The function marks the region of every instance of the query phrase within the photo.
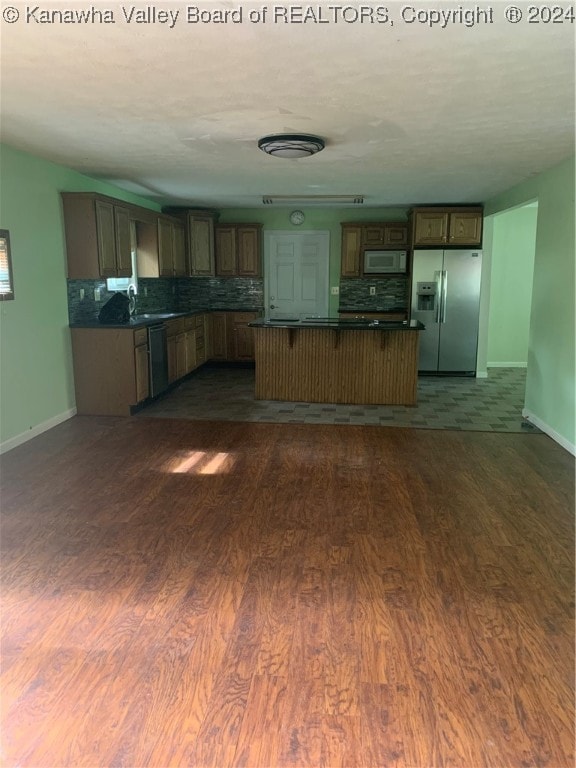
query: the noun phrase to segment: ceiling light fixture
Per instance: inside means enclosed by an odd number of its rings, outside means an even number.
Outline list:
[[[364,195],[267,195],[262,198],[263,205],[279,205],[288,206],[292,205],[311,206],[341,206],[348,207],[354,205],[362,205],[364,202]]]
[[[259,139],[258,144],[258,148],[267,153],[276,157],[288,159],[295,159],[312,156],[324,149],[325,143],[323,139],[314,135],[302,134],[272,134]]]

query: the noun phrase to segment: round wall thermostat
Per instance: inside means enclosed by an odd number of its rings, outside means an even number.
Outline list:
[[[294,210],[290,215],[290,222],[294,225],[300,225],[304,222],[305,218],[304,213],[300,210]]]

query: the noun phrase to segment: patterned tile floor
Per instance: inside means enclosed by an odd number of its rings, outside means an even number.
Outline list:
[[[449,377],[420,377],[418,383],[418,403],[416,407],[398,406],[325,404],[278,401],[258,401],[254,399],[254,369],[240,368],[203,366],[190,378],[139,412],[143,416],[200,420],[217,420],[324,424],[328,423],[411,427],[415,428],[505,432],[540,432],[537,428],[522,418],[525,384],[525,369],[511,368],[490,368],[487,379]]]

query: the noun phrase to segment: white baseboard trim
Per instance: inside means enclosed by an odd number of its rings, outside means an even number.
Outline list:
[[[57,415],[46,421],[39,424],[25,432],[15,436],[1,443],[0,444],[0,454],[7,452],[47,431],[52,428],[76,415],[77,411],[75,407],[69,410]]]
[[[537,427],[570,453],[576,456],[576,446],[570,442],[529,410],[523,407],[522,416]]]
[[[487,362],[487,369],[492,367],[497,368],[527,368],[527,362],[515,361],[517,362]]]
[[[487,378],[488,376],[488,374],[487,370],[481,370],[483,371],[477,370],[476,374],[476,378]]]

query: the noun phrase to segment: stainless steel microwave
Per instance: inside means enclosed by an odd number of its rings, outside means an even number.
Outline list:
[[[407,255],[407,251],[383,250],[365,250],[364,255],[364,274],[376,274],[406,272]]]

